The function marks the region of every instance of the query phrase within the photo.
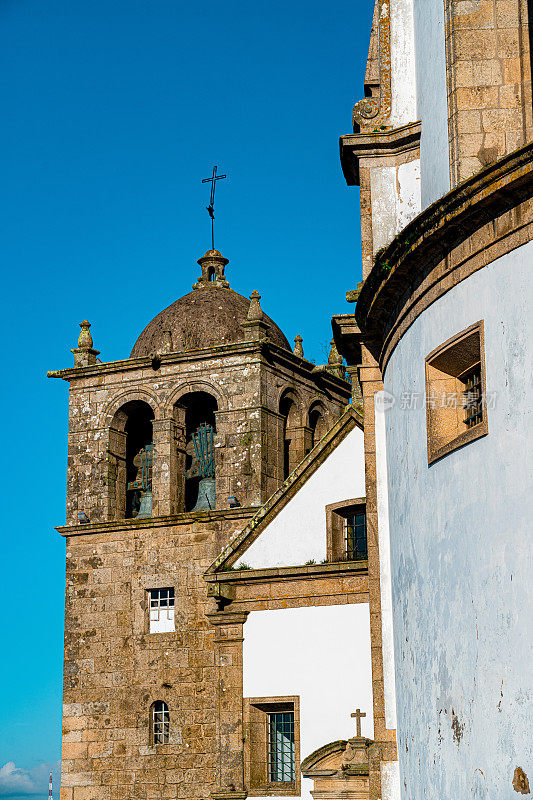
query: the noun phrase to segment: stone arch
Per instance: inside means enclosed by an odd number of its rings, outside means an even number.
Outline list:
[[[208,381],[197,380],[195,381],[187,381],[177,386],[166,399],[162,412],[163,416],[169,418],[173,417],[175,407],[178,403],[180,398],[189,393],[196,392],[204,392],[213,396],[217,402],[218,412],[227,410],[227,399],[218,388]]]
[[[324,403],[320,400],[314,400],[310,405],[307,414],[307,426],[310,432],[309,450],[313,448],[327,432],[331,426],[330,413]]]
[[[108,428],[113,424],[121,424],[122,420],[119,414],[121,408],[131,401],[141,401],[150,406],[154,414],[154,419],[159,419],[160,415],[160,402],[158,397],[152,392],[147,389],[141,388],[142,389],[128,390],[124,391],[110,399],[104,407],[101,413],[101,427]]]
[[[156,418],[157,406],[149,393],[136,391],[124,393],[115,399],[108,408],[105,419],[108,437],[107,446],[107,475],[108,519],[120,519],[152,515],[153,424]]]
[[[280,392],[278,402],[278,409],[281,419],[282,465],[282,476],[284,481],[305,455],[305,449],[304,434],[302,422],[302,402],[300,394],[292,386],[287,386]]]

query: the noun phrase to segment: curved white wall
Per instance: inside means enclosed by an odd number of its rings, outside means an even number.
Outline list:
[[[384,385],[396,400],[386,413],[386,438],[389,491],[391,569],[399,748],[402,799],[443,798],[509,800],[518,796],[511,786],[515,767],[523,767],[533,787],[533,744],[531,734],[533,714],[533,593],[532,519],[533,515],[533,337],[532,280],[533,244],[527,244],[476,273],[431,305],[409,329],[394,352],[386,370]],[[407,411],[405,393],[424,393],[424,359],[431,350],[479,319],[484,319],[487,393],[496,400],[488,412],[489,434],[427,467],[425,404]]]

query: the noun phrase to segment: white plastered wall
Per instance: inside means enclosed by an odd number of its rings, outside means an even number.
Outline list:
[[[398,166],[376,167],[372,169],[371,180],[372,225],[374,253],[389,244],[396,235],[416,216],[420,213],[421,206],[420,193],[420,162],[418,159]]]
[[[365,479],[363,433],[359,428],[354,428],[338,445],[316,471],[272,521],[243,555],[241,561],[254,568],[298,565],[314,559],[318,564],[326,558],[326,505],[348,499],[365,497]]]
[[[243,677],[244,697],[267,697],[299,695],[300,702],[301,760],[323,745],[355,735],[355,721],[349,716],[358,707],[368,715],[362,721],[362,734],[371,738],[373,733],[369,611],[367,603],[252,612],[244,627]],[[302,779],[302,797],[311,800],[312,780]]]
[[[417,121],[416,100],[415,46],[414,33],[414,19],[413,0],[392,0],[390,8],[391,50],[391,123],[393,127],[399,127]]]

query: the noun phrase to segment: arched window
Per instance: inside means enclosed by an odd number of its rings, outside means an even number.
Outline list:
[[[216,412],[218,408],[216,399],[205,391],[189,392],[180,398],[176,411],[176,418],[182,417],[185,436],[184,492],[184,511],[210,510],[216,508],[215,483],[215,460],[214,439],[216,431]]]
[[[165,744],[169,743],[170,733],[170,717],[168,705],[163,701],[157,701],[152,704],[150,711],[150,741],[152,745]]]
[[[299,453],[298,443],[298,408],[296,404],[296,395],[292,390],[287,390],[282,396],[280,400],[279,411],[283,419],[283,479],[285,480],[303,456],[303,452]]]
[[[210,282],[214,282],[216,278],[216,274],[214,268],[210,267],[208,271],[208,281]]]
[[[327,431],[327,425],[322,406],[319,404],[314,404],[309,411],[309,427],[311,431],[311,449],[317,444]]]
[[[152,426],[154,415],[152,408],[145,402],[136,400],[126,403],[114,416],[109,435],[109,483],[110,517],[118,519],[152,516],[152,479],[153,439]]]

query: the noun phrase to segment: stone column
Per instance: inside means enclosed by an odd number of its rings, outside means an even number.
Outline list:
[[[181,510],[179,493],[178,488],[180,467],[183,474],[185,460],[184,437],[180,427],[172,417],[153,421],[153,437],[154,453],[152,479],[152,516],[163,516],[177,513]]]
[[[368,573],[372,671],[375,757],[370,759],[369,773],[370,789],[370,800],[381,798],[381,775],[380,766],[381,760],[390,761],[397,759],[396,744],[396,731],[386,729],[384,691],[381,606],[377,497],[374,395],[383,388],[381,371],[367,348],[363,346],[363,364],[359,369],[359,378],[362,392],[364,415],[364,437],[368,562]]]
[[[212,800],[245,800],[247,793],[244,787],[243,722],[243,627],[249,612],[240,613],[221,611],[205,615],[215,627],[215,655],[217,670],[217,705],[216,718],[218,750],[218,769],[217,786],[211,793]]]
[[[127,434],[122,430],[112,428],[108,429],[108,438],[105,490],[106,498],[102,498],[106,505],[106,520],[124,519],[126,510],[126,444]]]

